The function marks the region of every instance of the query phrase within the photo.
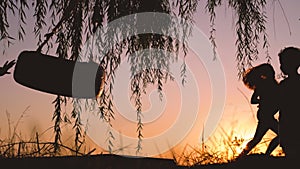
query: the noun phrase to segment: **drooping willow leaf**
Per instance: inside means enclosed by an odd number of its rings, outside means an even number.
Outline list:
[[[45,44],[49,48],[55,48],[59,57],[74,60],[80,60],[83,43],[86,43],[85,39],[89,39],[97,33],[102,35],[93,44],[95,48],[87,56],[86,60],[95,61],[105,68],[107,76],[104,91],[99,99],[99,115],[110,124],[114,118],[112,93],[114,85],[115,74],[122,61],[122,54],[124,54],[131,67],[131,86],[132,98],[135,103],[137,116],[137,131],[139,139],[138,150],[143,136],[142,131],[143,127],[142,122],[142,107],[141,96],[148,84],[156,84],[159,92],[163,91],[164,83],[173,78],[169,70],[170,65],[177,60],[180,50],[182,50],[185,58],[188,52],[188,48],[187,41],[192,32],[192,27],[194,14],[198,8],[198,0],[87,0],[54,0],[50,1],[40,0],[33,1],[31,5],[25,0],[5,0],[0,2],[0,41],[7,41],[8,47],[12,42],[14,38],[9,29],[10,25],[13,21],[8,18],[9,14],[17,15],[20,21],[18,37],[21,41],[26,34],[24,27],[28,16],[27,12],[30,10],[34,11],[35,23],[32,27],[37,38],[38,51],[47,52],[44,48]],[[257,60],[259,52],[258,46],[261,42],[267,51],[269,45],[265,25],[267,21],[265,10],[267,0],[207,0],[206,7],[210,17],[211,25],[210,24],[211,32],[210,40],[215,50],[216,49],[215,24],[215,18],[217,17],[216,8],[221,5],[226,5],[234,12],[235,16],[236,48],[237,48],[236,56],[238,72],[238,78],[247,67],[251,67],[253,62]],[[185,23],[177,23],[171,19],[164,21],[164,25],[160,25],[160,31],[165,33],[163,34],[155,33],[155,19],[149,21],[149,31],[142,34],[136,34],[138,30],[134,26],[142,24],[138,17],[132,17],[129,22],[118,25],[111,26],[110,24],[119,19],[145,12],[149,12],[158,13],[182,18]],[[76,122],[76,136],[80,137],[80,115],[80,111],[73,111]],[[181,67],[182,82],[185,83],[185,77],[186,65],[184,62]],[[58,111],[55,113],[56,121],[55,119],[56,126],[61,122]],[[56,111],[60,109],[57,104],[61,104],[60,97],[58,97],[55,102]],[[42,32],[50,32],[45,34],[45,38],[43,41]],[[113,136],[109,142],[112,146]],[[54,132],[61,132],[58,128]],[[106,25],[108,29],[103,29]]]

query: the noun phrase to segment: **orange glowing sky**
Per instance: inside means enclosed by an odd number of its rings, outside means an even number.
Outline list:
[[[216,28],[216,33],[217,51],[221,62],[224,67],[226,82],[226,98],[224,110],[215,131],[210,138],[220,138],[222,134],[221,127],[228,133],[233,132],[233,136],[242,137],[249,140],[255,130],[256,120],[255,116],[256,112],[256,105],[249,105],[248,99],[251,97],[251,91],[247,88],[238,80],[237,73],[235,55],[236,51],[233,15],[230,9],[223,6],[217,9]],[[54,107],[52,103],[56,96],[44,93],[27,88],[16,83],[11,74],[0,78],[0,138],[7,137],[8,126],[7,113],[9,113],[12,124],[16,122],[26,108],[30,106],[24,117],[19,125],[19,129],[23,131],[31,131],[35,126],[39,131],[43,131],[53,125],[52,118]],[[271,65],[272,63],[278,75],[280,72],[278,64],[277,52],[285,46],[300,46],[300,12],[299,14],[300,1],[294,0],[284,0],[282,4],[288,20],[287,22],[281,9],[276,1],[268,2],[267,9],[268,22],[267,27],[270,46],[269,51],[272,58]],[[187,144],[194,145],[199,144],[204,124],[211,105],[212,91],[209,80],[209,74],[201,61],[195,60],[195,53],[190,52],[187,58],[187,62],[196,80],[200,100],[197,119],[191,130],[185,137],[180,144],[181,147]],[[180,97],[179,84],[173,82],[166,85],[164,92],[166,100],[166,106],[158,119],[145,125],[144,130],[145,137],[149,137],[165,131],[176,119],[179,113],[180,105]],[[36,42],[29,28],[28,33],[23,42],[17,42],[7,50],[5,54],[0,56],[0,65],[4,64],[5,61],[15,59],[22,50],[36,50]],[[209,36],[209,16],[204,11],[204,1],[199,1],[198,11],[194,17],[196,26],[207,36]],[[116,118],[113,124],[116,130],[128,135],[135,136],[135,130],[129,132],[136,127],[135,123],[129,122],[117,113]],[[157,99],[155,94],[145,98],[145,110],[152,109],[151,105],[160,104],[152,100]],[[266,61],[264,51],[260,53],[260,58],[256,63],[258,64]],[[70,112],[71,108],[66,106],[65,111]],[[149,93],[156,90],[150,87]],[[2,53],[3,47],[1,43],[0,49]],[[115,83],[123,84],[121,80]],[[186,121],[187,125],[190,122]]]

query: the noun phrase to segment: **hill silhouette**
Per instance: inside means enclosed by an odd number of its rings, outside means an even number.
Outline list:
[[[262,168],[275,169],[292,168],[297,168],[297,164],[296,160],[289,160],[284,157],[279,157],[267,156],[259,154],[253,154],[245,157],[245,158],[234,161],[228,163],[216,164],[201,165],[189,166],[180,166],[176,164],[174,160],[170,159],[143,157],[140,158],[136,157],[113,155],[102,155],[80,156],[73,156],[51,157],[35,157],[13,158],[0,158],[0,162],[1,168],[3,167],[13,169],[79,169],[122,169],[126,168],[135,169],[242,169],[246,168],[253,169]]]

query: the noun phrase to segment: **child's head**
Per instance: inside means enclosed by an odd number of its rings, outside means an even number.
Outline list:
[[[257,66],[251,68],[246,71],[243,75],[243,82],[248,88],[253,89],[254,89],[264,81],[274,81],[275,79],[275,72],[273,68],[270,64],[266,63],[264,63]]]
[[[288,75],[293,74],[297,74],[297,71],[300,65],[300,49],[295,47],[286,47],[280,51],[278,55],[279,57],[280,64],[280,68],[283,74]]]

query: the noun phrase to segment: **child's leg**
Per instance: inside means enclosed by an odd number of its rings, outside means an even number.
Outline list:
[[[268,130],[269,128],[263,123],[262,122],[258,122],[258,123],[255,134],[251,141],[249,141],[244,149],[240,155],[240,156],[247,155],[261,140],[265,134]]]
[[[268,155],[270,155],[273,151],[279,144],[279,136],[275,136],[277,137],[273,138],[268,147],[265,154]]]
[[[279,133],[278,128],[278,121],[275,119],[271,120],[273,121],[268,122],[270,126],[270,128],[273,132],[277,134],[278,135],[274,138],[273,138],[268,147],[266,151],[266,155],[270,155],[273,151],[279,144],[280,138],[279,140],[278,131]]]

